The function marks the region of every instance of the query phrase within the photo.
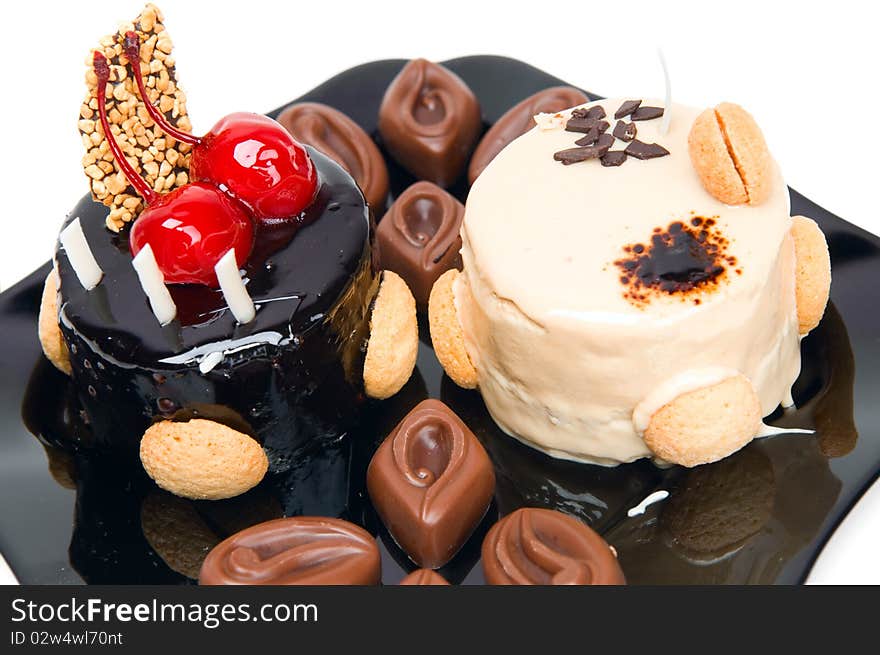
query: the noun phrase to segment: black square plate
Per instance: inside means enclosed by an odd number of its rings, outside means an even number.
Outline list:
[[[815,435],[789,434],[756,441],[727,460],[690,470],[677,467],[662,470],[645,461],[609,469],[552,460],[504,436],[492,423],[478,394],[459,389],[445,378],[431,351],[425,325],[416,374],[400,395],[369,410],[347,470],[315,467],[292,483],[288,495],[269,499],[259,488],[240,498],[216,503],[193,503],[162,494],[141,476],[107,463],[52,447],[58,431],[74,429],[76,409],[70,384],[41,357],[35,326],[46,265],[0,295],[0,323],[5,340],[0,366],[0,548],[22,583],[190,583],[207,548],[229,532],[279,513],[340,513],[369,527],[379,538],[383,553],[383,582],[393,584],[414,568],[380,525],[362,491],[363,466],[371,450],[412,406],[425,397],[440,397],[470,424],[493,458],[499,484],[487,517],[461,552],[441,572],[451,583],[482,583],[479,550],[483,535],[495,519],[523,505],[554,507],[587,521],[615,547],[629,583],[795,583],[803,581],[822,545],[880,468],[880,239],[829,213],[792,190],[792,212],[817,219],[828,239],[833,265],[832,301],[820,326],[803,343],[803,371],[793,391],[798,409],[769,417],[769,424],[816,429]],[[467,82],[479,98],[487,127],[524,96],[564,82],[517,60],[478,55],[444,62]],[[341,110],[375,136],[378,107],[387,85],[405,63],[402,59],[368,63],[340,74],[299,99],[326,103]],[[631,517],[627,511],[656,489],[669,491],[669,498]],[[414,180],[389,161],[393,194],[399,193]],[[451,190],[464,200],[467,185],[461,181]]]

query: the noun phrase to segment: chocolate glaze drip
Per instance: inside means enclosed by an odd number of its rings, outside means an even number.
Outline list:
[[[381,568],[379,550],[374,538],[362,528],[340,519],[313,517],[296,517],[279,519],[256,525],[236,534],[217,545],[208,555],[202,566],[199,581],[202,585],[372,585],[379,583]]]
[[[126,450],[136,448],[143,430],[157,417],[171,417],[181,411],[226,423],[230,411],[238,417],[236,429],[244,427],[267,447],[272,471],[287,469],[296,452],[309,445],[338,438],[357,416],[362,352],[368,333],[368,311],[377,284],[370,269],[369,224],[365,199],[349,175],[330,159],[309,147],[321,181],[316,198],[300,221],[261,229],[245,269],[248,289],[258,308],[255,321],[238,326],[219,291],[196,285],[170,287],[181,314],[171,325],[161,327],[153,315],[132,266],[127,235],[116,235],[104,229],[105,208],[87,198],[79,202],[69,218],[79,217],[87,239],[105,275],[100,285],[89,293],[81,287],[62,248],[55,251],[61,282],[60,323],[71,352],[73,378],[99,447]],[[206,374],[199,372],[198,361],[211,350],[225,352],[223,361]],[[224,407],[220,416],[204,408]]]
[[[278,116],[278,120],[295,138],[303,143],[313,146],[333,159],[350,173],[364,193],[370,207],[377,218],[383,214],[389,185],[388,171],[380,151],[367,133],[349,117],[334,108],[320,103],[304,102],[289,106]]]
[[[378,449],[368,469],[367,485],[371,500],[391,535],[415,562],[427,568],[438,568],[447,562],[458,551],[484,515],[492,497],[495,480],[490,460],[474,435],[450,409],[437,400],[424,400],[412,410]]]
[[[488,583],[500,585],[590,585],[625,584],[623,574],[609,546],[598,534],[576,519],[555,510],[532,508],[522,508],[505,517],[492,528],[484,541],[482,552],[483,569]]]

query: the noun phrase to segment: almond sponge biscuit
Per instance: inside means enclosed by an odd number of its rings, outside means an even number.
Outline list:
[[[429,320],[432,344],[436,355],[446,373],[458,386],[468,389],[477,388],[477,374],[465,347],[464,337],[455,306],[454,285],[459,275],[459,271],[453,269],[443,274],[433,286],[429,300]]]
[[[254,487],[263,479],[268,467],[268,459],[261,446],[251,437],[219,423],[204,419],[194,419],[186,422],[161,421],[150,426],[142,437],[140,445],[140,459],[147,473],[159,487],[184,498],[214,500],[234,497]]]
[[[58,277],[54,268],[49,273],[44,284],[41,300],[38,322],[38,334],[42,349],[47,358],[54,366],[67,375],[71,374],[70,356],[67,345],[63,338],[58,322],[58,309],[57,305],[58,285]]]
[[[370,319],[370,336],[364,364],[364,387],[368,396],[378,399],[385,399],[397,393],[410,378],[415,367],[418,348],[418,327],[415,300],[406,283],[399,275],[390,271],[384,271]]]
[[[733,103],[724,102],[712,109],[707,109],[696,118],[688,138],[690,156],[694,167],[707,191],[720,201],[732,205],[762,203],[769,197],[773,178],[771,157],[762,133],[752,116],[740,106]]]
[[[818,325],[824,315],[830,292],[831,278],[830,256],[825,236],[815,221],[803,216],[794,216],[792,220],[791,232],[794,240],[796,255],[796,297],[800,334],[805,336]]]
[[[762,423],[760,402],[750,381],[741,374],[716,384],[682,394],[664,406],[652,416],[644,434],[645,442],[655,455],[665,461],[691,467],[719,460],[742,448],[758,434]]]

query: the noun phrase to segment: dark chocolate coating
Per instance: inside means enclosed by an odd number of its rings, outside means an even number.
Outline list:
[[[488,533],[483,543],[482,554],[483,568],[487,583],[495,585],[625,585],[625,579],[615,556],[606,542],[593,530],[576,519],[559,511],[539,508],[521,508],[500,520]]]
[[[429,569],[417,569],[405,577],[399,584],[402,586],[447,586],[450,584],[444,578],[434,571]]]
[[[255,321],[238,326],[219,291],[198,285],[178,285],[170,287],[179,311],[177,320],[162,328],[154,317],[131,264],[127,234],[113,234],[104,227],[106,208],[86,198],[80,202],[70,216],[79,217],[88,242],[105,276],[92,292],[81,287],[63,249],[55,251],[61,280],[60,324],[71,351],[72,374],[99,448],[134,451],[144,430],[157,417],[191,418],[195,415],[231,424],[261,440],[269,455],[271,471],[285,470],[300,449],[342,435],[358,414],[363,346],[368,335],[369,306],[376,287],[370,264],[369,220],[364,198],[350,176],[329,158],[309,148],[321,180],[317,195],[300,223],[284,224],[261,229],[245,269],[248,289],[258,308]],[[198,358],[208,350],[226,350],[224,360],[205,375],[199,371]]]
[[[212,549],[202,565],[199,580],[200,585],[378,585],[381,571],[380,554],[375,539],[364,529],[341,519],[318,517],[294,517],[273,520],[250,527],[225,540]]]
[[[444,67],[423,59],[416,59],[407,63],[387,88],[378,114],[378,127],[386,148],[391,155],[417,178],[433,182],[442,187],[451,186],[462,172],[482,129],[480,109],[476,96],[459,77]]]
[[[378,148],[367,133],[349,117],[338,110],[322,103],[304,102],[291,105],[280,113],[277,120],[299,141],[314,147],[330,157],[344,168],[354,179],[363,192],[371,209],[378,219],[384,212],[389,186],[388,171],[383,157]]]
[[[424,568],[439,568],[455,555],[479,523],[489,506],[495,486],[494,471],[485,450],[470,430],[453,411],[440,401],[430,399],[422,402],[409,413],[378,448],[367,470],[367,488],[373,505],[391,535],[412,560]]]
[[[376,230],[376,237],[380,268],[398,273],[406,282],[420,308],[426,308],[433,284],[444,272],[453,268],[461,269],[461,240],[460,231],[465,207],[448,193],[433,183],[422,181],[414,184],[405,190],[392,205]]]
[[[499,152],[511,142],[535,126],[533,118],[538,113],[554,113],[589,102],[589,98],[581,91],[573,87],[558,86],[542,90],[524,99],[509,110],[487,131],[473,154],[468,170],[468,180],[471,185]]]

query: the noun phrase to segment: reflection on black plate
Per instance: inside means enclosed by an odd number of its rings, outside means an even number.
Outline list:
[[[660,469],[645,461],[611,469],[553,460],[503,435],[490,419],[478,394],[460,389],[446,379],[431,352],[424,323],[417,373],[397,396],[373,407],[357,430],[283,475],[271,476],[245,496],[221,502],[192,502],[161,492],[140,470],[83,454],[93,439],[66,378],[41,358],[36,332],[36,319],[45,266],[0,296],[0,319],[7,343],[0,358],[0,548],[23,583],[192,583],[205,553],[223,538],[251,524],[282,515],[311,514],[341,516],[362,524],[378,536],[383,555],[383,582],[394,584],[415,567],[382,528],[364,493],[364,470],[374,447],[415,404],[426,397],[441,398],[463,417],[486,447],[495,465],[498,482],[495,501],[474,536],[441,572],[451,583],[481,583],[479,552],[482,538],[494,519],[524,505],[556,508],[579,518],[600,531],[617,550],[629,583],[788,583],[801,581],[828,535],[880,469],[880,290],[876,282],[880,267],[880,241],[792,192],[792,211],[817,219],[828,237],[834,270],[831,304],[821,325],[803,343],[803,371],[793,391],[798,409],[774,414],[768,421],[779,426],[815,428],[816,435],[791,434],[757,441],[725,461],[692,469]],[[523,97],[562,82],[519,61],[495,57],[468,57],[446,63],[477,93],[488,125]],[[373,135],[381,95],[404,61],[374,62],[343,73],[301,98],[335,105]],[[658,489],[671,495],[631,518],[627,511]],[[414,180],[391,163],[392,194],[399,193]],[[452,190],[463,200],[467,188],[462,180]],[[82,447],[63,451],[58,445],[72,440]]]

